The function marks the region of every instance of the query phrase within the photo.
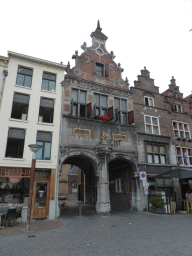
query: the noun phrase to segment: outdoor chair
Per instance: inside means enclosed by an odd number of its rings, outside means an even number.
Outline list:
[[[3,226],[4,227],[6,221],[6,217],[9,207],[0,207],[0,214],[2,214],[1,217],[1,221],[0,226]]]
[[[5,223],[6,221],[6,226],[7,228],[8,224],[12,225],[16,225],[17,221],[16,210],[16,208],[12,209],[9,209],[7,213],[6,219]]]
[[[16,217],[17,219],[20,218],[22,219],[21,216],[23,206],[17,206],[16,209]]]

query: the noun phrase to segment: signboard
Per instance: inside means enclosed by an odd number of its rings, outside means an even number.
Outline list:
[[[146,172],[140,172],[140,180],[146,180]]]
[[[81,137],[89,136],[91,139],[91,130],[87,129],[73,128],[73,135],[79,135]]]
[[[166,187],[172,187],[173,186],[173,182],[172,178],[166,178],[165,180],[164,178],[165,186]]]
[[[144,192],[147,196],[149,194],[148,187],[145,186],[144,188]]]
[[[127,141],[127,135],[118,134],[112,133],[112,138],[113,140],[122,141]]]
[[[156,179],[157,187],[164,187],[164,179],[162,178],[158,178]]]

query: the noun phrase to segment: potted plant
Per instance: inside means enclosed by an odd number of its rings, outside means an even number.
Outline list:
[[[181,140],[181,137],[179,137],[175,138],[179,141]]]
[[[182,139],[183,141],[187,141],[185,140],[188,138],[184,137]]]
[[[102,115],[96,115],[96,119],[101,119],[106,122],[106,121],[110,121],[110,117]]]
[[[151,212],[158,213],[165,213],[164,204],[164,200],[162,198],[158,197],[151,197],[149,200],[149,204],[150,202],[152,206],[151,207]]]
[[[192,138],[191,140],[189,137],[188,142],[192,142]]]

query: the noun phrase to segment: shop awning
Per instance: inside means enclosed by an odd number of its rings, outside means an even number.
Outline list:
[[[155,178],[177,178],[181,180],[186,179],[192,179],[192,171],[190,170],[188,170],[183,168],[179,168],[177,169],[168,171],[163,173],[156,176]]]

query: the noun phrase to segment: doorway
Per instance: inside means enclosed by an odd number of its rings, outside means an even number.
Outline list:
[[[49,182],[47,181],[35,181],[34,186],[34,194],[33,211],[33,218],[37,219],[46,218],[48,218],[47,217],[49,210],[49,199],[48,201],[49,195]]]

